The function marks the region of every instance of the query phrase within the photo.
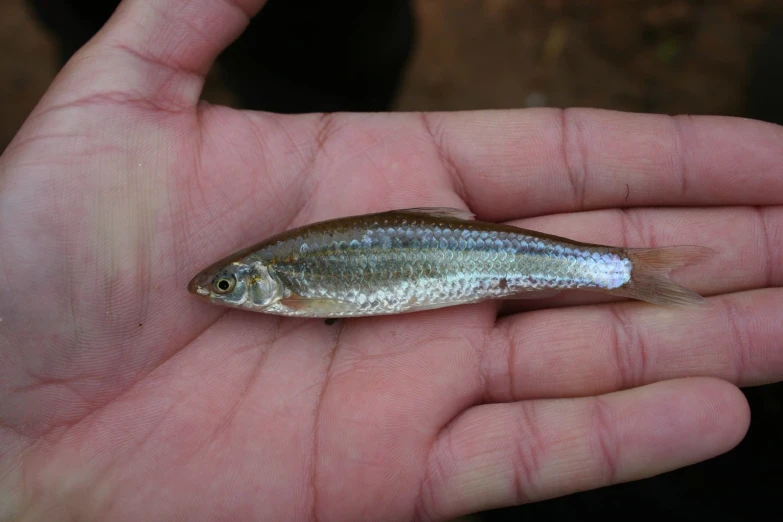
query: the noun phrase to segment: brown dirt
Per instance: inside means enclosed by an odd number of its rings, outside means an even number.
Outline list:
[[[0,79],[0,151],[4,150],[6,146],[47,88],[55,73],[56,50],[51,39],[33,23],[32,19],[22,0],[4,0],[0,5]]]
[[[399,103],[400,108],[438,110],[500,108],[540,105],[557,106],[587,106],[636,111],[674,113],[742,114],[748,61],[756,44],[777,16],[783,16],[783,2],[762,0],[704,1],[660,0],[541,0],[536,2],[515,0],[419,0],[417,9],[422,22],[421,43]]]

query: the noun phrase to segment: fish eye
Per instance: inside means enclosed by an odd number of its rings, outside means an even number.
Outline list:
[[[236,279],[232,276],[221,275],[215,278],[212,285],[216,292],[221,294],[225,294],[231,292],[234,288],[236,284]]]

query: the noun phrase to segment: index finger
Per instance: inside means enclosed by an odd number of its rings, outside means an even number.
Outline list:
[[[783,127],[763,122],[728,117],[648,115],[589,109],[526,109],[522,111],[495,111],[430,114],[423,117],[425,130],[450,174],[456,189],[471,208],[483,219],[498,221],[546,214],[617,207],[656,206],[767,205],[783,203],[783,168],[779,160],[783,153]]]

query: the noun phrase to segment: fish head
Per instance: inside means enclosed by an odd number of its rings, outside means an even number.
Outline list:
[[[249,263],[240,260],[224,264],[214,265],[202,271],[190,280],[188,287],[189,292],[212,303],[229,307],[245,309],[256,311],[263,311],[278,302],[282,297],[283,286],[273,275],[263,263],[257,261]]]

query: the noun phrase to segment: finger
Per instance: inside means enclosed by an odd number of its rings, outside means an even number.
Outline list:
[[[266,0],[124,0],[102,30],[72,59],[55,85],[60,96],[72,98],[60,100],[56,103],[74,103],[73,97],[83,101],[98,96],[104,101],[144,103],[148,106],[175,111],[193,106],[198,102],[205,76],[217,55],[243,31],[250,19],[264,4]]]
[[[559,110],[537,110],[432,114],[424,117],[425,134],[449,171],[455,188],[481,218],[496,221],[546,214],[603,208],[662,205],[668,206],[747,205],[783,204],[783,171],[779,159],[783,153],[783,128],[772,124],[734,118],[714,117],[674,117],[579,109]]]
[[[749,423],[748,405],[738,389],[725,382],[711,379],[693,379],[667,382],[595,398],[547,400],[477,406],[468,410],[440,433],[430,452],[425,480],[422,485],[419,509],[424,518],[447,519],[467,513],[525,503],[649,477],[714,457],[731,449],[744,437]]]
[[[489,400],[506,401],[524,398],[583,396],[619,390],[673,378],[702,376],[717,377],[741,386],[757,385],[779,381],[783,375],[783,289],[768,289],[709,298],[710,307],[684,310],[629,303],[533,312],[503,318],[497,323],[495,335],[486,343],[482,356],[485,394]]]
[[[514,225],[587,242],[627,247],[656,247],[678,245],[699,245],[711,248],[716,252],[711,257],[673,272],[671,276],[675,281],[703,295],[711,295],[763,288],[783,286],[783,250],[776,246],[783,244],[783,206],[770,207],[741,207],[693,209],[650,209],[604,210],[533,218],[513,222]],[[556,306],[579,305],[619,301],[620,299],[595,292],[576,291],[541,300],[520,300],[504,302],[503,314]]]

